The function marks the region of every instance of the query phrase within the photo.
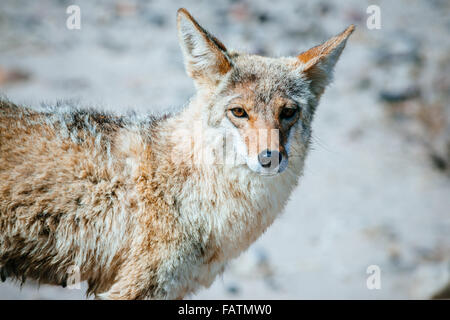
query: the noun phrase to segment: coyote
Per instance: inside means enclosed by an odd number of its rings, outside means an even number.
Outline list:
[[[0,101],[0,268],[2,281],[9,277],[23,281],[28,277],[45,284],[68,285],[70,271],[76,268],[80,280],[88,283],[87,294],[104,299],[181,299],[203,286],[209,287],[227,263],[249,247],[271,224],[282,211],[302,172],[311,137],[311,122],[320,98],[332,76],[332,71],[354,26],[323,43],[294,57],[270,58],[228,50],[218,39],[209,33],[184,9],[179,9],[177,15],[177,30],[187,73],[195,83],[196,93],[186,108],[163,116],[135,115],[122,115],[68,106],[59,106],[38,110],[16,105],[6,100]]]

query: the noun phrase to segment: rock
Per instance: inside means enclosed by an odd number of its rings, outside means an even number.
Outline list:
[[[450,281],[448,284],[436,293],[433,295],[432,295],[431,299],[450,299]]]
[[[449,164],[448,163],[446,159],[439,155],[434,153],[433,152],[430,156],[433,166],[437,169],[441,171],[445,171],[448,167]]]
[[[235,284],[231,284],[227,286],[226,289],[227,292],[233,295],[238,295],[240,291],[239,287]]]
[[[391,103],[396,103],[401,102],[419,97],[421,92],[419,88],[417,87],[409,87],[405,89],[398,91],[390,91],[384,90],[380,91],[379,96],[380,100],[384,102]]]
[[[268,22],[270,20],[270,16],[265,12],[264,12],[257,14],[257,19],[259,22],[263,24],[264,23]]]
[[[128,1],[120,1],[115,4],[115,12],[117,16],[122,17],[126,17],[133,16],[135,15],[137,11],[137,7],[135,3]]]
[[[19,82],[26,81],[30,79],[30,73],[24,70],[20,69],[13,69],[7,70],[1,67],[0,68],[0,85],[4,85]]]
[[[231,6],[231,7],[229,11],[230,16],[235,20],[241,22],[249,19],[250,18],[250,14],[249,9],[247,4],[243,3],[236,3]]]

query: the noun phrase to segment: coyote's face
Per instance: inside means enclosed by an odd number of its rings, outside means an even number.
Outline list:
[[[304,158],[309,144],[311,132],[311,123],[315,109],[326,85],[331,81],[332,70],[344,47],[346,40],[353,30],[353,25],[336,37],[295,57],[280,58],[276,59],[228,51],[223,44],[199,25],[185,9],[180,9],[178,13],[178,33],[188,75],[194,79],[198,93],[205,101],[202,112],[207,118],[207,125],[226,131],[225,136],[230,135],[233,147],[231,151],[253,171],[262,174],[276,174],[284,171],[289,165],[289,157],[297,157]]]

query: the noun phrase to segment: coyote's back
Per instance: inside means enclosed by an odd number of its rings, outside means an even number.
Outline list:
[[[0,105],[0,265],[2,281],[9,276],[24,280],[28,277],[47,283],[65,285],[72,267],[79,266],[82,277],[91,281],[94,290],[105,282],[99,271],[108,269],[114,270],[114,264],[121,263],[104,254],[104,248],[99,249],[99,237],[103,237],[102,245],[118,246],[117,242],[103,241],[119,236],[124,241],[119,245],[124,247],[128,244],[125,235],[128,227],[127,220],[117,216],[114,209],[117,205],[117,194],[124,192],[127,187],[121,180],[120,163],[112,161],[111,139],[122,125],[121,120],[95,112],[75,110],[50,110],[39,112],[18,106],[1,100]]]

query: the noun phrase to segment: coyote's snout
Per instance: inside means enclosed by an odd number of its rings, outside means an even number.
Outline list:
[[[179,9],[177,18],[179,39],[188,75],[194,80],[197,92],[185,109],[159,118],[131,116],[117,116],[95,111],[60,106],[36,111],[4,101],[0,103],[0,273],[3,280],[8,277],[22,279],[29,277],[44,283],[66,285],[73,270],[77,270],[80,281],[88,281],[89,292],[100,298],[121,299],[141,299],[146,298],[169,299],[180,298],[202,286],[209,286],[228,261],[238,255],[259,237],[282,210],[301,174],[311,137],[311,123],[321,95],[331,79],[332,70],[353,30],[352,25],[339,35],[295,57],[269,58],[229,50],[217,39],[200,26],[185,9]]]

